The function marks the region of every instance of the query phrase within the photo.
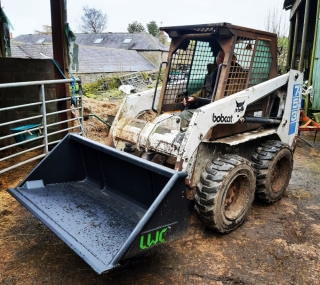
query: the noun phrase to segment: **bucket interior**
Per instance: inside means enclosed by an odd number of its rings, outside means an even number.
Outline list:
[[[181,193],[184,188],[184,178],[186,174],[178,175],[175,171],[150,162],[102,145],[76,135],[69,135],[56,146],[45,158],[20,184],[16,189],[8,189],[9,193],[13,196],[56,234],[94,269],[99,273],[112,268],[125,256],[137,239],[141,231],[157,229],[163,225],[178,223],[179,230],[185,227],[184,223],[186,218],[183,208],[186,201]],[[177,215],[172,212],[177,211]]]

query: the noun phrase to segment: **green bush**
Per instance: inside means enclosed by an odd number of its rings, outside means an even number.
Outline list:
[[[108,85],[108,90],[118,89],[121,84],[119,77],[120,76],[112,76],[114,77],[110,77],[106,79],[107,87]]]
[[[99,90],[100,90],[101,86],[102,85],[97,83],[99,82],[94,82],[92,83],[87,83],[82,85],[83,92],[85,96],[88,96],[88,94],[93,93],[94,93]]]
[[[89,98],[96,99],[97,96],[95,94],[88,93],[84,94],[84,95]]]
[[[163,81],[164,75],[166,69],[164,68],[162,68],[160,74],[160,80]]]
[[[148,80],[149,76],[146,72],[141,72],[142,75],[144,80]]]
[[[101,87],[104,79],[107,85],[107,90],[112,90],[116,89],[116,91],[121,84],[121,83],[118,76],[113,76],[115,77],[101,78],[95,82],[89,83],[84,83],[82,86],[83,92],[85,96],[92,98],[93,94],[97,92],[102,90]]]
[[[101,87],[104,80],[107,85],[107,90],[106,90],[109,96],[114,97],[119,97],[122,92],[117,90],[121,84],[121,80],[120,82],[119,76],[115,76],[111,77],[101,78],[94,82],[90,83],[86,83],[82,84],[83,94],[88,97],[91,98],[96,98],[102,95],[96,94],[103,90]],[[146,80],[148,79],[149,75],[152,77],[152,80],[157,80],[158,74],[158,72],[151,73],[141,72],[142,75],[145,81]],[[160,78],[163,79],[163,76],[165,69],[162,69],[161,72]],[[70,94],[72,91],[71,86],[70,88]],[[152,86],[148,86],[148,88],[153,88]]]

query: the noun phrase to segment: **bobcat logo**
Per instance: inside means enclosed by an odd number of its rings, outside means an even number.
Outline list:
[[[245,101],[241,102],[237,102],[236,100],[236,108],[235,112],[240,112],[244,110],[243,104],[244,106]]]

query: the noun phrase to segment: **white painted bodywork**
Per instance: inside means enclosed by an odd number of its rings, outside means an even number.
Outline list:
[[[212,120],[213,114],[222,115],[226,118],[232,116],[232,123],[237,123],[243,116],[248,105],[262,98],[286,84],[288,83],[287,93],[285,101],[285,108],[281,123],[277,129],[277,132],[282,142],[286,143],[291,146],[297,133],[299,115],[296,111],[294,119],[296,123],[296,127],[295,132],[290,135],[288,134],[289,128],[289,123],[291,116],[293,92],[293,86],[296,84],[301,86],[303,80],[303,76],[299,71],[292,70],[288,73],[270,80],[217,101],[198,109],[193,115],[180,149],[178,160],[183,160],[183,164],[182,169],[186,169],[189,174],[190,172],[190,165],[188,162],[195,152],[199,144],[210,129],[218,124]],[[236,109],[237,102],[244,102],[243,109],[242,111],[237,112]],[[218,122],[221,124],[230,124],[230,122]],[[299,99],[297,103],[299,104],[301,96],[299,95]],[[294,78],[298,75],[297,79]]]
[[[184,134],[180,132],[180,128],[179,117],[174,114],[163,114],[151,121],[145,121],[136,119],[142,112],[150,109],[152,104],[154,90],[147,91],[127,96],[120,108],[111,130],[116,146],[118,141],[124,140],[132,142],[140,149],[151,150],[168,155],[177,157],[177,163],[182,165],[182,170],[187,170],[189,179],[193,172],[196,151],[210,129],[218,124],[234,124],[239,122],[244,116],[247,106],[273,92],[283,86],[288,84],[286,93],[280,95],[280,110],[283,114],[280,125],[276,128],[255,134],[255,132],[251,132],[247,135],[242,134],[241,137],[237,137],[214,141],[205,143],[215,143],[220,142],[231,145],[238,144],[260,137],[276,133],[282,141],[292,147],[298,129],[299,111],[301,96],[301,89],[303,78],[302,73],[292,70],[288,73],[270,80],[199,108],[194,113],[187,130]],[[156,109],[160,92],[158,90],[156,101],[154,108]]]

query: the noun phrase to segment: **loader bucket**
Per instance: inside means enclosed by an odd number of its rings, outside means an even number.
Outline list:
[[[9,193],[46,225],[99,274],[111,269],[120,264],[123,260],[140,253],[154,246],[180,238],[187,232],[189,222],[187,202],[185,196],[185,182],[186,172],[178,172],[106,146],[74,134],[68,134],[15,189],[8,189]]]

